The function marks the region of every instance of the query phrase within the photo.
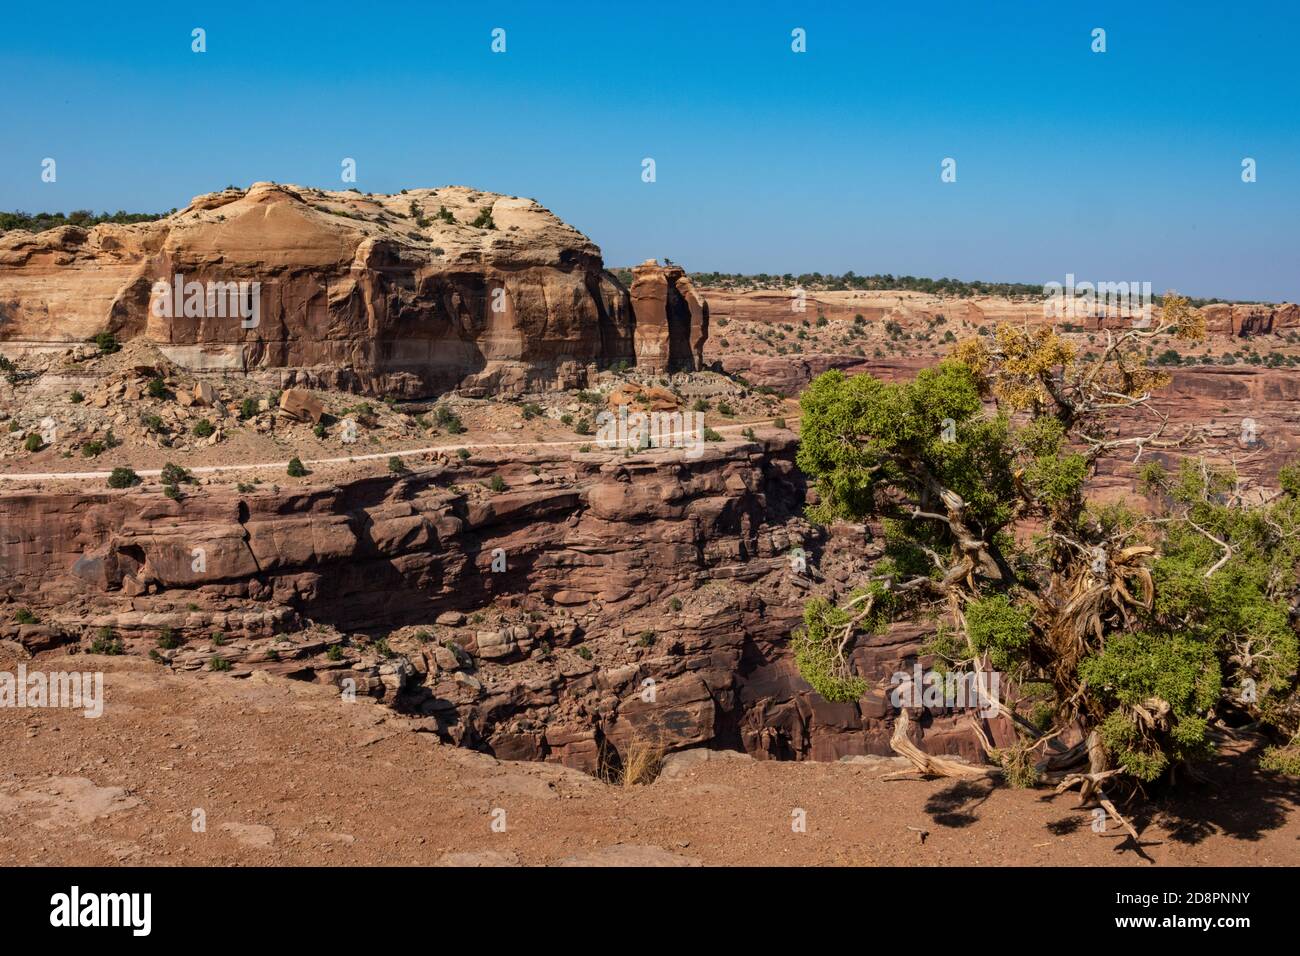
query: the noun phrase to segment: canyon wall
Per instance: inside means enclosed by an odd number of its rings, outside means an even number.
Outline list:
[[[446,739],[508,757],[555,760],[590,771],[608,750],[623,754],[634,742],[741,749],[762,757],[795,759],[888,753],[893,711],[886,692],[891,674],[910,667],[926,635],[918,625],[902,624],[858,644],[853,665],[876,685],[859,703],[831,704],[812,692],[793,668],[789,642],[807,596],[845,587],[881,555],[870,528],[840,524],[827,533],[800,518],[806,491],[794,463],[795,439],[770,429],[753,441],[710,442],[698,460],[673,452],[616,458],[585,454],[443,461],[414,473],[304,489],[204,487],[175,502],[154,489],[56,494],[18,491],[0,494],[0,578],[6,599],[30,611],[35,622],[0,624],[0,636],[36,651],[73,639],[87,645],[107,627],[129,653],[150,654],[178,669],[204,668],[214,655],[234,662],[236,675],[253,664],[308,680],[358,680],[404,710],[426,715]],[[935,709],[921,718],[924,747],[979,759],[979,748],[960,716]],[[325,652],[347,634],[385,640],[382,658]],[[501,475],[509,490],[489,495],[481,482]],[[174,635],[180,646],[164,646],[159,635]]]

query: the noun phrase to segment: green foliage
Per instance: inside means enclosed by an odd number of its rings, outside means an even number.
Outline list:
[[[154,377],[147,382],[146,392],[149,397],[156,399],[160,399],[165,397],[167,393],[167,388],[165,380],[161,377]]]
[[[287,475],[291,477],[302,477],[308,474],[307,470],[300,459],[295,456],[289,462],[287,468]]]
[[[114,213],[104,212],[97,214],[90,210],[75,210],[65,215],[61,212],[43,212],[32,214],[19,211],[0,212],[0,232],[11,230],[21,230],[35,233],[64,226],[87,228],[103,223],[130,224],[154,221],[165,217],[169,213],[130,213],[120,210]]]
[[[259,404],[257,400],[251,397],[245,397],[241,402],[240,406],[239,417],[243,420],[247,420],[253,418],[258,414]]]
[[[26,608],[19,608],[15,613],[14,621],[20,625],[27,624],[37,624],[37,618]]]
[[[35,433],[31,433],[26,436],[24,443],[24,449],[29,452],[35,452],[39,451],[44,447],[44,443],[40,435]]]
[[[821,503],[808,510],[812,519],[826,524],[836,519],[860,520],[877,512],[876,489],[891,485],[919,495],[925,491],[926,475],[965,498],[968,517],[978,527],[989,532],[1005,525],[1012,516],[1011,450],[1008,422],[1003,416],[981,417],[982,404],[977,384],[969,367],[948,359],[935,368],[922,370],[912,382],[889,384],[864,374],[850,378],[835,370],[817,377],[800,399],[804,415],[798,463],[815,480]],[[952,422],[955,440],[945,441],[947,422]]]
[[[403,459],[399,456],[391,456],[388,462],[388,469],[391,473],[401,475],[408,474],[410,470]]]
[[[160,478],[163,484],[172,485],[194,481],[192,474],[186,469],[168,461],[161,470]]]
[[[1162,775],[1172,760],[1202,760],[1210,751],[1205,714],[1219,698],[1221,687],[1219,663],[1210,645],[1189,636],[1137,632],[1112,634],[1103,650],[1084,659],[1079,666],[1079,676],[1110,709],[1101,726],[1102,741],[1120,765],[1140,780],[1151,781]],[[1138,711],[1158,711],[1161,701],[1169,705],[1168,730],[1147,728]]]
[[[121,489],[140,484],[141,480],[138,476],[132,469],[124,467],[118,467],[113,469],[108,480],[108,487],[116,489]]]
[[[997,593],[968,603],[965,609],[967,628],[971,640],[977,652],[988,653],[992,665],[999,670],[1010,671],[1024,663],[1030,644],[1030,624],[1032,609],[1014,605],[1007,594]]]
[[[124,645],[120,638],[115,637],[109,627],[101,627],[87,649],[87,653],[111,656],[118,656],[124,652]]]
[[[1259,764],[1261,769],[1284,774],[1290,776],[1300,777],[1300,744],[1294,744],[1284,747],[1273,747],[1267,748],[1261,757]]]
[[[488,483],[489,489],[497,493],[503,492],[507,490],[507,484],[503,478],[498,474],[494,474]]]
[[[846,702],[860,699],[867,690],[866,681],[850,673],[847,663],[840,654],[838,648],[845,627],[856,613],[860,613],[869,596],[872,600],[872,611],[858,626],[868,633],[886,628],[895,604],[894,596],[879,582],[873,582],[865,588],[856,590],[849,600],[859,602],[854,611],[846,610],[821,597],[810,600],[804,610],[804,626],[795,632],[792,642],[796,666],[804,680],[827,701]]]
[[[1062,514],[1075,510],[1081,502],[1083,486],[1088,474],[1088,462],[1084,455],[1064,451],[1065,428],[1057,418],[1042,415],[1014,432],[1014,437],[1026,460],[1023,479],[1033,497],[1037,499],[1047,511]]]
[[[113,333],[107,331],[103,331],[98,333],[93,337],[92,341],[99,349],[102,354],[113,354],[120,350],[121,346]]]
[[[1300,643],[1290,619],[1290,596],[1297,583],[1296,569],[1300,564],[1300,499],[1288,492],[1263,507],[1245,508],[1227,503],[1226,494],[1236,483],[1229,473],[1203,469],[1187,460],[1170,487],[1170,498],[1185,509],[1185,519],[1169,524],[1161,556],[1151,569],[1156,586],[1155,618],[1168,628],[1194,637],[1210,647],[1228,664],[1230,658],[1248,656],[1251,664],[1245,669],[1233,664],[1235,685],[1245,678],[1254,680],[1264,707],[1294,691],[1300,658]],[[1210,535],[1232,548],[1228,554]]]
[[[434,411],[434,416],[438,426],[446,430],[451,434],[462,434],[466,429],[457,413],[446,405],[438,405]]]
[[[204,418],[199,420],[192,428],[192,433],[197,437],[203,438],[210,437],[215,431],[215,427],[209,419]]]

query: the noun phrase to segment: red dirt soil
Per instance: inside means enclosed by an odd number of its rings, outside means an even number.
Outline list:
[[[1294,781],[1253,772],[1254,757],[1242,751],[1219,762],[1209,784],[1189,784],[1177,801],[1154,801],[1134,815],[1143,831],[1140,846],[1112,826],[1093,833],[1091,810],[1076,808],[1077,797],[951,781],[881,781],[895,762],[876,758],[835,764],[763,762],[737,756],[696,761],[678,759],[651,785],[622,788],[556,765],[506,762],[439,744],[420,724],[363,699],[347,704],[330,688],[257,674],[241,681],[221,674],[176,675],[139,658],[53,655],[26,662],[28,670],[103,670],[104,716],[91,720],[72,710],[0,708],[0,865],[303,865],[643,864],[648,865],[1296,865],[1300,860],[1300,790]],[[806,811],[806,832],[795,832],[791,822],[797,809]],[[13,672],[19,662],[0,649],[0,669]],[[196,808],[207,816],[204,833],[191,827]],[[493,830],[504,809],[505,831]]]

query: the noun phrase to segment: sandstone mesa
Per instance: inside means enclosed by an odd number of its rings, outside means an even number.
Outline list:
[[[585,384],[589,367],[634,361],[648,369],[687,370],[699,367],[708,330],[708,308],[679,267],[661,267],[651,261],[638,267],[630,290],[605,269],[597,245],[533,200],[453,186],[383,195],[265,183],[198,196],[185,209],[153,222],[129,225],[64,226],[36,234],[13,231],[0,236],[0,342],[17,350],[63,347],[104,332],[155,343],[170,361],[186,370],[243,373],[283,369],[283,383],[408,398],[463,388],[470,394],[517,393],[533,387],[567,388]],[[257,283],[261,294],[255,327],[236,315],[184,314],[188,309],[158,308],[158,285]]]

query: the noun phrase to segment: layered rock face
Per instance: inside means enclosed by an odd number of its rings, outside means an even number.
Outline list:
[[[630,292],[637,325],[635,345],[638,365],[656,371],[692,371],[703,367],[703,349],[708,334],[709,306],[698,295],[683,268],[674,265],[659,266],[654,259],[633,268],[633,281]]]
[[[0,574],[6,598],[33,611],[39,623],[0,625],[0,635],[36,650],[66,639],[92,640],[102,626],[125,640],[127,652],[149,653],[167,628],[188,642],[160,653],[176,668],[204,667],[214,654],[309,679],[337,681],[349,676],[403,709],[428,715],[446,739],[516,758],[550,759],[593,770],[604,752],[624,753],[638,740],[672,749],[698,745],[741,749],[764,757],[825,759],[888,751],[894,711],[885,693],[891,673],[909,670],[925,635],[915,625],[900,625],[855,649],[855,666],[879,687],[858,704],[829,704],[810,690],[794,669],[788,642],[808,595],[855,581],[881,552],[868,530],[857,525],[821,532],[799,517],[805,495],[789,433],[770,431],[754,442],[711,443],[696,461],[674,452],[610,459],[594,455],[449,462],[406,476],[376,477],[336,487],[242,493],[216,485],[176,502],[154,491],[0,495]],[[925,747],[979,759],[978,745],[956,716],[936,709],[922,718]],[[396,657],[368,661],[323,654],[332,641],[308,624],[384,636]],[[487,496],[476,481],[501,474],[512,490]],[[269,648],[272,633],[295,634],[291,642]]]
[[[249,188],[199,196],[187,209],[158,221],[128,226],[63,227],[36,235],[13,231],[0,237],[0,340],[9,352],[85,340],[101,331],[157,342],[172,361],[191,370],[280,373],[281,385],[305,384],[411,397],[461,387],[473,394],[583,384],[587,365],[633,359],[634,321],[627,292],[603,267],[599,250],[590,240],[532,200],[452,187],[376,195],[260,183]]]
[[[1204,306],[1201,310],[1206,318],[1207,331],[1212,334],[1222,334],[1246,337],[1256,335],[1275,334],[1300,327],[1300,305],[1289,303],[1279,305],[1255,304],[1235,304],[1219,303]]]

